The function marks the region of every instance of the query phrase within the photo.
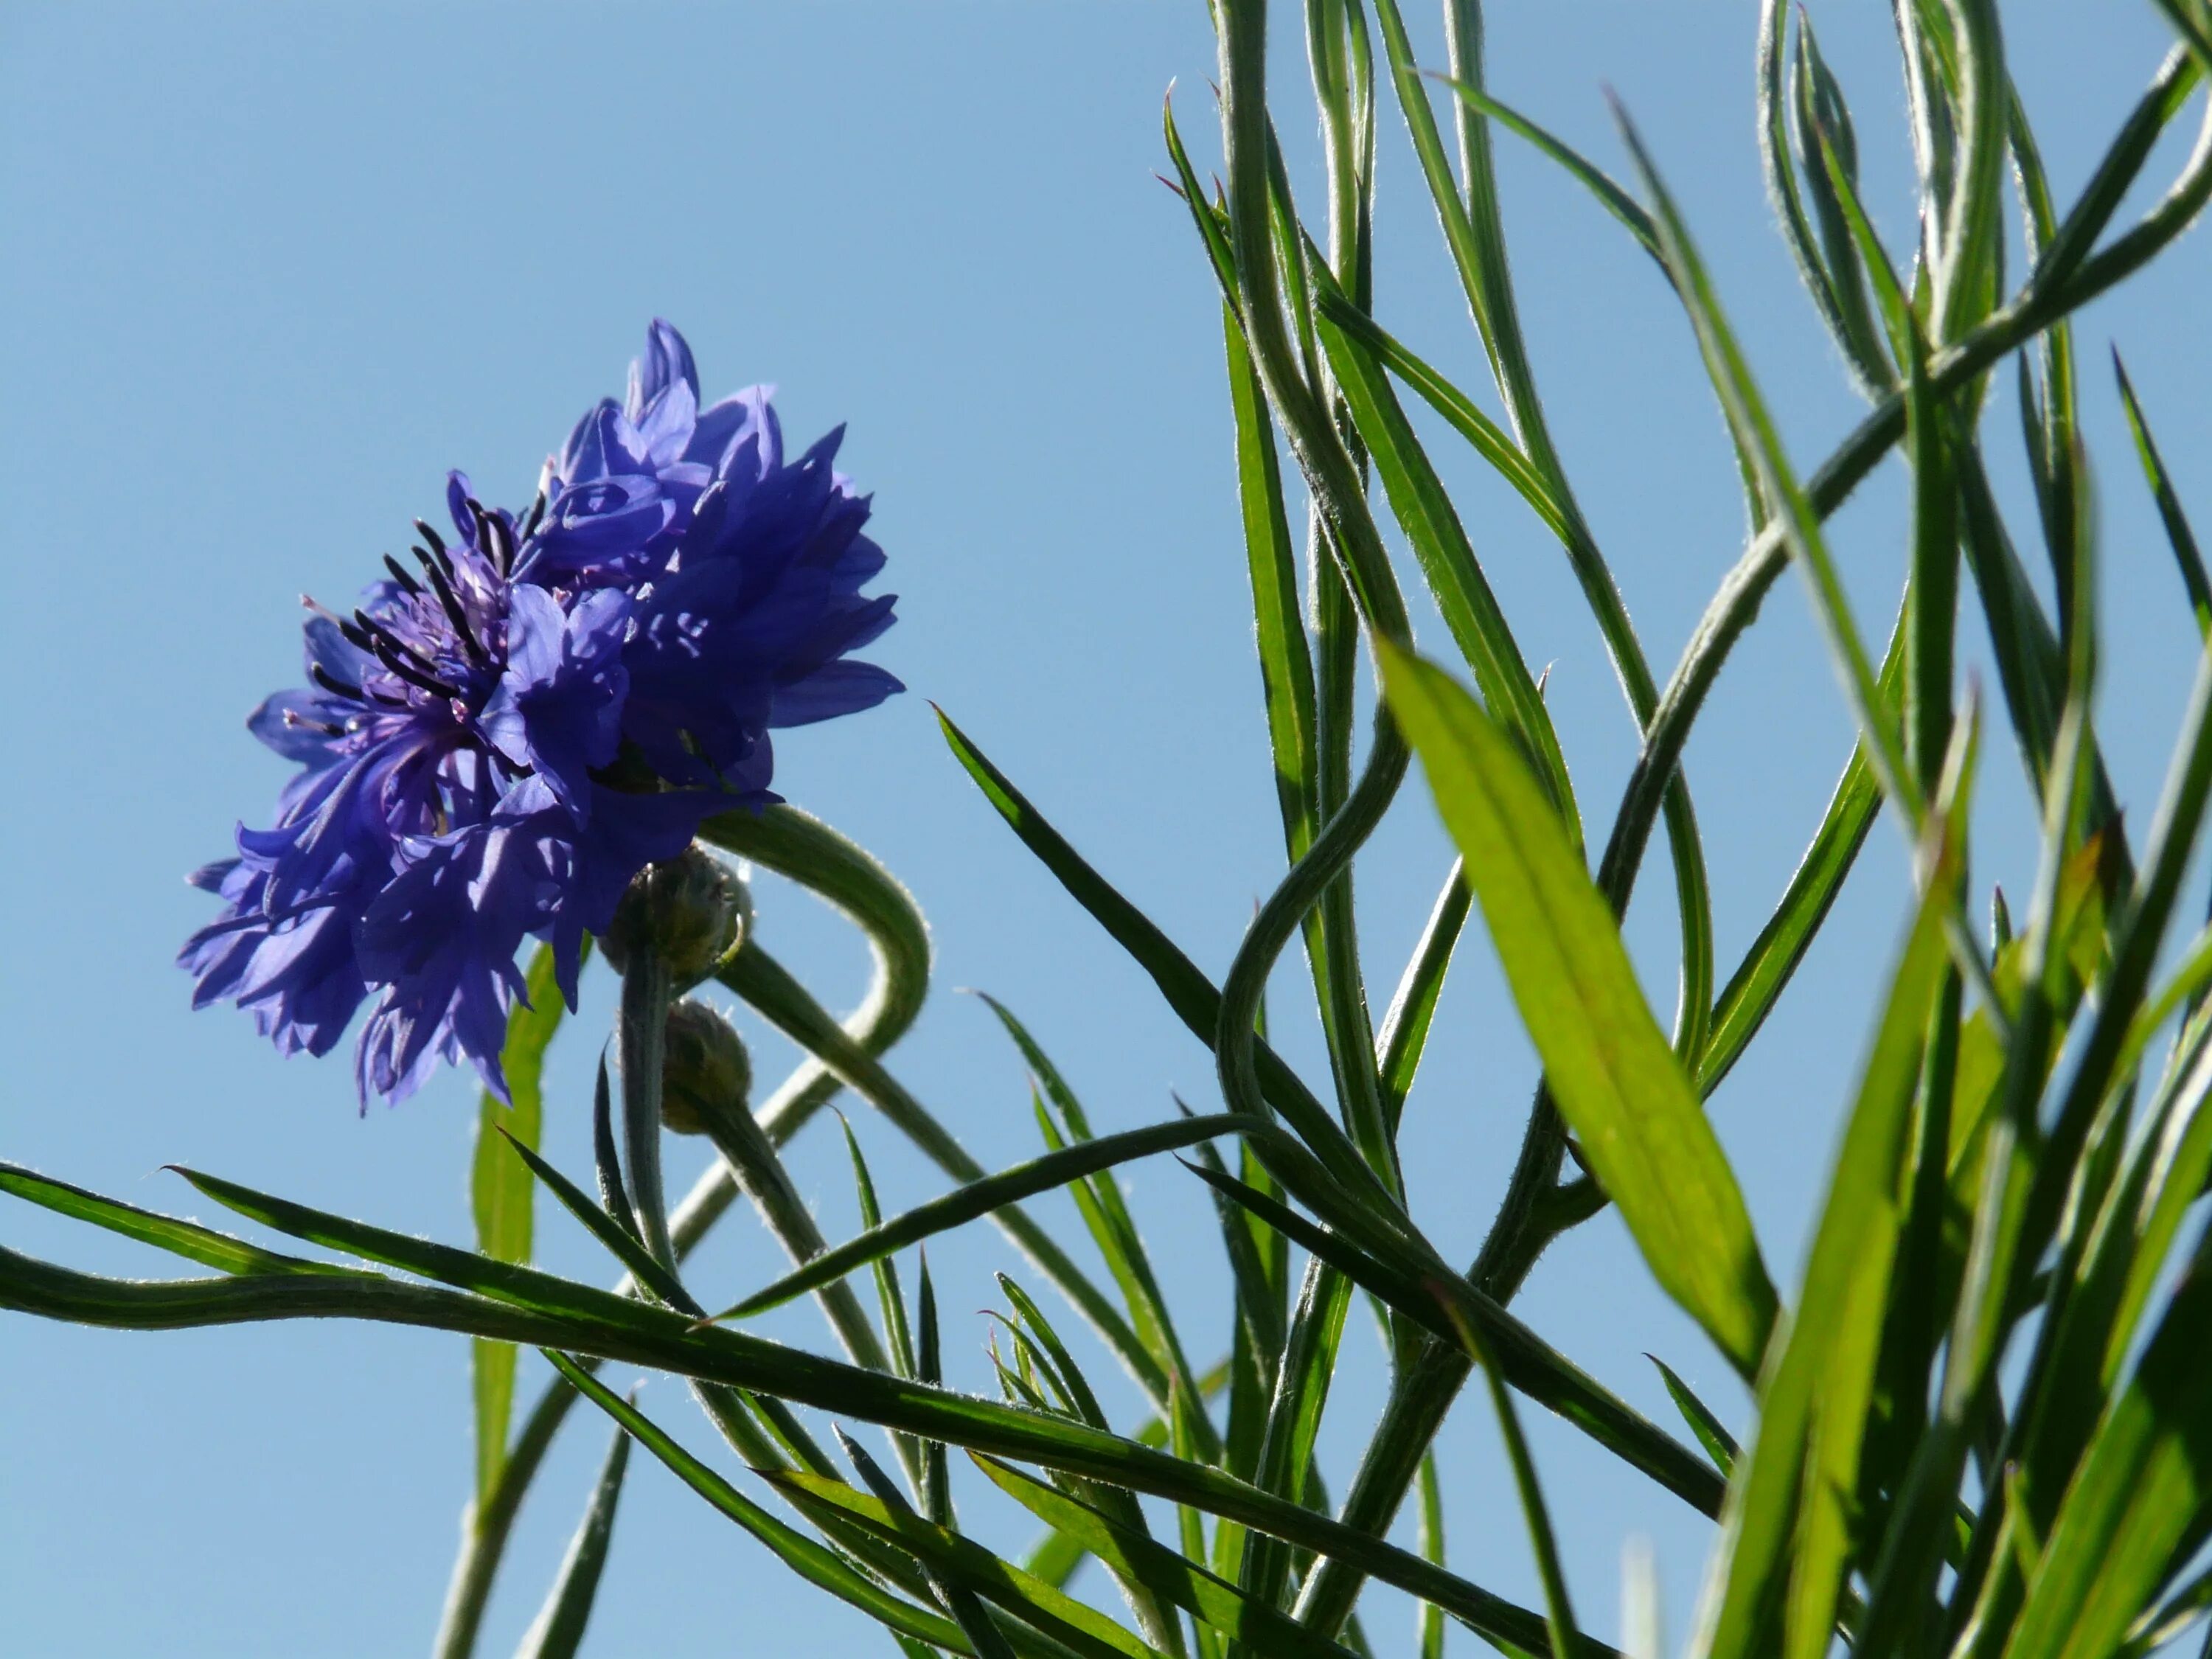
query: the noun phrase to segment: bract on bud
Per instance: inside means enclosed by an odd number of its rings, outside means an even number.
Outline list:
[[[752,920],[749,886],[729,865],[695,844],[674,859],[649,866],[630,882],[603,941],[608,960],[625,973],[638,945],[649,943],[667,965],[678,992],[702,981],[741,941]]]
[[[686,997],[672,1006],[665,1025],[662,1121],[668,1131],[682,1134],[703,1134],[715,1115],[748,1109],[751,1076],[749,1054],[740,1036],[720,1011],[701,1000]]]

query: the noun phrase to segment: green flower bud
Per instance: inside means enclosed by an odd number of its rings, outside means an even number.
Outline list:
[[[681,1134],[702,1134],[717,1115],[748,1110],[751,1075],[749,1055],[742,1039],[720,1012],[705,1001],[688,997],[672,1005],[665,1027],[661,1121],[669,1131]]]
[[[637,945],[649,942],[667,966],[675,988],[680,992],[705,980],[740,942],[750,927],[752,912],[749,886],[728,865],[695,844],[674,860],[647,866],[630,884],[602,941],[608,960],[624,973]]]

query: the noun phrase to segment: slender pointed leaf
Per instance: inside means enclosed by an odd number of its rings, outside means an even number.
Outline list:
[[[1844,1134],[1808,1260],[1804,1289],[1783,1343],[1763,1378],[1760,1415],[1747,1458],[1738,1460],[1723,1522],[1728,1576],[1704,1653],[1712,1659],[1781,1653],[1793,1659],[1816,1659],[1828,1651],[1850,1548],[1846,1509],[1858,1488],[1858,1455],[1872,1395],[1893,1261],[1910,1185],[1911,1115],[1925,1035],[1945,964],[1944,927],[1955,904],[1956,848],[1931,872],[1916,921],[1893,979]]]
[[[283,1255],[195,1224],[141,1209],[10,1164],[0,1163],[0,1190],[59,1213],[228,1273],[292,1273],[348,1274],[354,1269]]]
[[[714,1316],[717,1320],[747,1318],[830,1283],[878,1258],[1028,1197],[1051,1190],[1117,1164],[1177,1148],[1218,1135],[1244,1133],[1249,1122],[1233,1115],[1223,1114],[1153,1126],[1083,1143],[969,1183],[828,1250]]]
[[[964,1536],[927,1522],[897,1502],[896,1487],[869,1479],[875,1495],[868,1497],[838,1481],[792,1473],[777,1473],[764,1477],[805,1508],[836,1511],[913,1553],[950,1589],[990,1601],[1090,1659],[1152,1659],[1158,1651],[1103,1615],[1034,1578]],[[864,1456],[857,1461],[866,1479],[870,1462]]]
[[[702,1311],[673,1273],[652,1257],[635,1236],[623,1229],[618,1219],[589,1198],[536,1152],[515,1139],[509,1143],[520,1167],[547,1186],[567,1210],[611,1253],[635,1281],[671,1307],[687,1311]]]
[[[1739,1444],[1717,1415],[1702,1401],[1674,1370],[1655,1356],[1646,1355],[1660,1372],[1664,1387],[1696,1438],[1723,1475],[1730,1474],[1740,1451]]]
[[[574,1659],[580,1646],[596,1596],[611,1539],[633,1437],[618,1424],[587,1510],[570,1542],[549,1596],[519,1647],[517,1659]]]
[[[2212,1504],[2212,1415],[2203,1409],[2203,1381],[2212,1364],[2212,1265],[2203,1247],[2177,1288],[2133,1378],[2104,1417],[2053,1525],[2005,1656],[2008,1659],[2085,1659],[2113,1652],[2157,1592],[2174,1550]]]
[[[1608,908],[1574,853],[1556,814],[1513,748],[1470,696],[1436,668],[1386,648],[1382,659],[1386,695],[1425,763],[1440,810],[1465,861],[1508,979],[1559,1105],[1662,1285],[1699,1322],[1742,1373],[1754,1371],[1778,1305],[1739,1190],[1692,1089],[1646,1003]]]
[[[1249,1597],[1198,1565],[998,1459],[970,1454],[976,1465],[995,1485],[1037,1517],[1131,1582],[1143,1585],[1163,1600],[1189,1611],[1212,1627],[1254,1645],[1257,1651],[1289,1659],[1346,1659],[1346,1650],[1315,1635],[1280,1613]]]
[[[544,1054],[567,1010],[555,976],[553,949],[542,944],[532,955],[525,978],[525,994],[510,1012],[500,1059],[510,1099],[505,1103],[488,1090],[481,1096],[471,1187],[478,1250],[495,1260],[520,1262],[530,1261],[532,1247],[533,1183],[491,1132],[495,1128],[534,1150],[542,1124],[542,1079]],[[513,1346],[479,1342],[472,1345],[472,1389],[475,1405],[477,1504],[485,1504],[506,1459],[517,1357]]]
[[[710,1468],[691,1455],[655,1424],[596,1380],[586,1369],[563,1353],[548,1350],[546,1356],[578,1391],[609,1414],[691,1488],[761,1542],[802,1577],[897,1632],[956,1652],[973,1654],[966,1638],[951,1620],[890,1594],[831,1549],[805,1536],[753,1502]]]

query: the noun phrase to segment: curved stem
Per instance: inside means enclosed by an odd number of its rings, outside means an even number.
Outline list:
[[[926,999],[932,954],[925,920],[908,890],[872,854],[798,807],[784,805],[708,821],[702,837],[785,876],[843,912],[862,932],[873,958],[870,985],[858,1008],[843,1023],[841,1035],[872,1057],[890,1048],[911,1026]],[[578,1397],[571,1385],[556,1377],[549,1382],[525,1418],[492,1491],[464,1510],[461,1541],[433,1651],[435,1659],[470,1659],[515,1517],[552,1441]],[[839,1077],[819,1058],[810,1058],[797,1067],[755,1115],[773,1146],[786,1141],[843,1085]],[[670,1241],[677,1261],[684,1260],[727,1209],[738,1193],[727,1165],[716,1159],[669,1218]]]

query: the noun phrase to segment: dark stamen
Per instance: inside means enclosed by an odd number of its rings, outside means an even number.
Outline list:
[[[472,661],[481,665],[489,662],[487,653],[476,639],[469,625],[466,615],[453,586],[435,563],[426,560],[425,569],[440,601]]]
[[[520,537],[526,540],[534,535],[543,520],[548,504],[545,490],[540,489],[520,528]]]
[[[326,737],[334,738],[346,734],[347,727],[334,723],[311,719],[301,715],[294,710],[288,709],[283,712],[283,723],[289,727],[309,729]]]
[[[357,701],[366,701],[362,688],[337,679],[328,672],[319,664],[310,665],[309,676],[318,686],[334,696]]]
[[[400,639],[384,625],[369,617],[364,611],[357,610],[354,614],[354,623],[366,631],[368,642],[362,645],[362,648],[374,650],[380,656],[386,648],[401,654],[424,672],[435,674],[438,665]]]
[[[450,699],[458,699],[461,695],[459,690],[430,674],[416,669],[388,644],[385,636],[380,635],[374,642],[374,653],[384,666],[398,678],[433,695]]]
[[[423,520],[418,518],[413,524],[449,575],[453,573],[454,566],[442,538]]]
[[[508,574],[510,549],[505,539],[505,525],[474,498],[466,498],[465,503],[475,522],[478,546],[491,560],[501,576]]]
[[[397,585],[411,596],[419,596],[422,591],[420,584],[394,557],[387,553],[382,556],[384,563]]]

